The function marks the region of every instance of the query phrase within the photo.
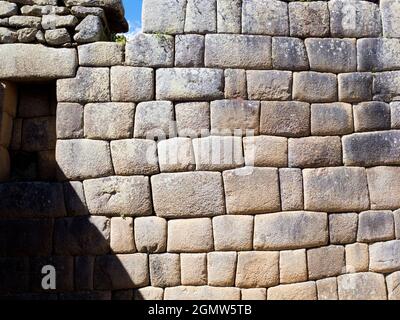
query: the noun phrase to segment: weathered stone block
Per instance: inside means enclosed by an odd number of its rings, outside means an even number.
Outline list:
[[[260,129],[261,134],[282,136],[289,137],[295,137],[308,136],[310,132],[310,104],[301,102],[291,101],[289,102],[261,102]]]
[[[235,68],[252,69],[270,69],[272,66],[272,50],[271,37],[267,36],[241,35],[217,34],[213,35],[209,34],[205,38],[205,65],[208,67]],[[248,59],[250,55],[252,59]]]
[[[335,244],[346,244],[356,242],[358,222],[358,214],[354,213],[344,213],[342,214],[333,214],[329,215],[329,223],[330,243]]]
[[[112,175],[113,173],[109,143],[104,141],[85,140],[58,140],[56,147],[56,158],[60,171],[60,177],[66,180],[81,180],[98,177]]]
[[[367,244],[359,243],[353,243],[355,244],[346,245],[345,251],[346,261],[346,269],[347,273],[367,272],[369,269],[369,252]]]
[[[400,200],[397,196],[400,191],[400,169],[395,167],[375,167],[367,170],[369,192],[371,200],[371,209],[392,209],[394,210],[400,207]]]
[[[332,36],[341,38],[346,37],[351,38],[376,37],[380,36],[382,32],[382,28],[379,7],[377,4],[367,1],[352,0],[348,1],[342,0],[329,1],[329,6],[331,21],[330,23]]]
[[[393,165],[400,164],[400,146],[398,142],[400,138],[400,131],[396,131],[388,131],[365,133],[358,133],[343,137],[342,141],[343,145],[343,158],[345,166],[364,166],[366,167],[384,165]]]
[[[359,218],[359,223],[357,241],[360,242],[375,242],[379,241],[392,240],[395,238],[394,231],[394,220],[393,215],[391,211],[368,211],[360,213]]]
[[[160,67],[172,67],[174,63],[174,37],[162,34],[150,34],[138,33],[132,37],[125,47],[125,62],[128,66],[151,67],[157,68]]]
[[[195,161],[194,153],[192,145],[192,140],[189,138],[175,138],[161,141],[157,144],[158,150],[158,156],[160,168],[160,172],[181,172],[190,171],[194,170],[196,166]]]
[[[171,2],[170,0],[144,0],[143,5],[143,24],[142,28],[144,33],[160,33],[175,34],[184,33],[185,15],[187,0],[180,0]]]
[[[30,152],[39,151],[51,150],[55,148],[56,142],[56,121],[55,117],[42,117],[40,118],[36,118],[28,119],[24,120],[22,131],[22,150]]]
[[[94,275],[94,288],[97,290],[116,290],[146,287],[149,283],[148,259],[146,254],[138,253],[137,254],[115,255],[102,256],[96,257]]]
[[[109,75],[109,68],[94,68],[80,67],[78,70],[75,78],[57,80],[57,100],[60,102],[106,102],[110,100]],[[63,62],[59,64],[65,63]]]
[[[338,292],[340,300],[386,300],[386,289],[384,276],[380,274],[372,273],[362,273],[350,274],[342,275],[338,277]]]
[[[318,300],[338,300],[338,296],[337,279],[335,278],[325,278],[327,279],[323,279],[316,281],[318,296]]]
[[[116,177],[99,178],[101,179],[84,180],[84,186],[85,194],[89,210],[90,213],[94,215],[115,215],[138,216],[144,216],[151,215],[152,211],[152,207],[150,197],[150,185],[148,177],[140,176],[125,177],[115,176]]]
[[[180,258],[180,254],[174,254],[167,253],[163,254],[153,254],[149,255],[150,278],[152,286],[157,287],[165,288],[166,287],[171,287],[180,285],[181,281]]]
[[[180,103],[175,105],[175,113],[178,136],[185,137],[196,138],[200,136],[208,136],[210,129],[210,110],[209,103],[205,102],[196,102],[192,103]]]
[[[74,139],[83,138],[84,134],[83,122],[84,118],[84,110],[82,105],[74,103],[59,103],[57,106],[57,116],[56,123],[57,139]]]
[[[323,247],[315,249],[311,249],[307,251],[308,273],[309,279],[314,280],[329,277],[336,276],[341,274],[345,272],[345,251],[343,246],[339,246],[331,245],[332,246]]]
[[[301,38],[314,37],[323,37],[329,35],[330,27],[329,25],[330,17],[328,6],[328,4],[322,1],[317,2],[299,2],[289,3],[288,8],[289,8],[290,28],[290,36],[296,36]]]
[[[308,277],[307,270],[307,263],[306,252],[305,248],[300,250],[288,251],[281,251],[280,254],[279,271],[280,269],[280,283],[282,284],[289,283],[293,283],[307,281]]]
[[[84,109],[84,127],[85,137],[92,139],[96,139],[111,140],[129,138],[132,136],[133,128],[133,123],[135,111],[135,105],[130,103],[104,103],[100,104],[94,103],[92,104],[87,104]]]
[[[241,289],[241,300],[247,300],[254,301],[259,300],[261,301],[266,300],[267,294],[267,290],[263,288],[256,288],[254,289]]]
[[[391,39],[375,38],[373,39],[360,39],[357,41],[358,69],[360,71],[387,71],[395,70],[400,68],[400,59],[396,53],[400,50],[400,39]]]
[[[374,101],[376,102],[367,102],[356,105],[353,108],[355,128],[356,132],[368,131],[391,130],[391,117],[390,106],[383,102]]]
[[[400,129],[400,102],[393,102],[390,104],[391,110],[391,125],[392,129]]]
[[[303,183],[302,170],[293,168],[280,168],[279,171],[280,189],[281,197],[281,201],[282,211],[304,210],[303,191]]]
[[[240,288],[220,288],[205,286],[196,287],[190,286],[178,286],[180,287],[167,288],[165,289],[164,298],[166,300],[193,300],[197,301],[216,300],[240,300]]]
[[[314,247],[328,244],[328,219],[326,213],[302,212],[285,212],[283,213],[278,213],[255,216],[254,239],[254,250],[287,250]]]
[[[232,33],[241,34],[241,24],[242,4],[241,0],[217,0],[217,33]]]
[[[243,140],[245,160],[246,166],[271,167],[286,167],[288,154],[287,138],[282,137],[264,136],[255,136],[253,137],[244,137]]]
[[[251,130],[255,136],[259,133],[259,117],[260,103],[256,101],[236,100],[226,100],[212,101],[210,105],[211,129],[212,133],[218,135],[225,135],[246,136]]]
[[[247,99],[247,89],[246,70],[242,69],[226,69],[224,73],[225,77],[225,99],[231,99],[238,98]]]
[[[247,167],[223,172],[225,192],[225,197],[228,214],[253,214],[271,212],[275,212],[280,210],[280,199],[278,170],[273,168],[260,168]]]
[[[143,102],[137,105],[136,110],[134,132],[134,137],[137,138],[152,139],[157,138],[161,140],[172,136],[176,136],[176,127],[174,121],[174,107],[171,101],[153,101],[151,102]]]
[[[244,165],[243,150],[242,141],[241,137],[232,137],[211,136],[209,137],[196,139],[192,140],[196,166],[197,171],[221,171],[240,167]]]
[[[279,284],[279,252],[256,252],[238,252],[238,259],[236,275],[236,286],[242,288],[264,288],[273,286]]]
[[[328,135],[341,135],[348,134],[353,132],[353,110],[351,104],[341,103],[331,103],[327,104],[311,104],[311,135],[319,135],[323,136]]]
[[[151,140],[137,139],[126,140],[112,141],[110,145],[113,164],[116,175],[126,176],[135,175],[149,175],[156,174],[159,172],[157,156],[157,143]]]
[[[175,68],[173,69],[158,69],[156,75],[156,94],[157,100],[189,101],[192,100],[210,100],[219,99],[224,96],[223,89],[223,70],[217,69],[209,69],[205,68],[201,69],[197,68]]]
[[[388,273],[399,270],[400,266],[400,240],[395,240],[393,241],[381,242],[373,244],[369,246],[370,270],[374,272]]]
[[[255,0],[244,0],[242,6],[242,32],[252,34],[264,34],[277,36],[280,35],[289,35],[289,21],[287,4],[281,1]]]
[[[337,101],[337,79],[335,74],[327,73],[320,73],[310,71],[312,72],[304,72],[294,73],[293,80],[293,99],[302,101],[313,102],[333,102]]]
[[[332,212],[339,212],[360,211],[369,209],[369,199],[367,183],[366,172],[364,168],[354,168],[340,167],[338,168],[306,169],[303,171],[304,185],[305,209],[310,210]]]
[[[208,274],[208,285],[218,287],[225,287],[234,286],[235,282],[236,265],[237,257],[237,252],[211,252],[207,254]]]
[[[141,288],[134,290],[134,300],[139,300],[143,301],[147,300],[154,301],[158,301],[163,300],[164,295],[164,291],[162,288],[148,287],[144,287],[146,288]]]
[[[6,183],[0,184],[0,194],[2,195],[0,198],[0,214],[1,218],[6,219],[35,218],[44,218],[61,217],[66,215],[64,204],[62,185],[57,183],[36,183],[22,182],[20,183]]]
[[[302,168],[311,167],[329,167],[340,166],[342,163],[342,146],[340,137],[305,137],[307,138],[289,139],[288,146],[288,157],[289,167],[298,167]]]
[[[307,52],[303,40],[297,38],[283,37],[273,37],[272,42],[272,60],[274,69],[300,71],[309,69],[309,62]]]
[[[288,100],[291,98],[292,88],[292,72],[288,71],[261,71],[255,70],[257,71],[247,71],[247,81],[248,93],[249,99],[258,100]]]
[[[382,19],[383,33],[384,38],[400,38],[400,28],[399,30],[400,23],[400,19],[397,13],[400,9],[400,1],[396,0],[380,0],[380,6]]]
[[[109,253],[110,229],[110,220],[105,217],[74,217],[72,218],[64,218],[55,220],[54,233],[54,252],[58,255],[99,255]]]
[[[396,272],[391,274],[386,277],[386,281],[388,293],[388,300],[400,300],[400,276],[400,272]]]
[[[215,250],[220,251],[247,251],[252,250],[253,246],[253,220],[254,220],[252,216],[221,216],[213,218],[213,226],[214,244]]]
[[[387,72],[376,73],[374,77],[373,89],[374,99],[383,101],[390,102],[396,97],[400,95],[399,87],[400,83],[400,71],[389,71]]]
[[[175,66],[180,67],[200,67],[204,65],[204,46],[205,48],[204,40],[204,36],[198,35],[177,35],[175,39]]]
[[[63,185],[64,197],[67,214],[70,216],[76,216],[87,215],[88,213],[82,182],[75,181],[64,182]]]
[[[221,215],[225,213],[225,208],[223,195],[222,178],[220,173],[212,172],[195,172],[191,173],[184,173],[162,174],[152,177],[152,181],[153,199],[155,212],[158,216],[171,218],[188,217],[196,217]]]
[[[157,253],[166,251],[167,233],[167,222],[165,219],[157,217],[140,217],[135,219],[134,228],[135,243],[137,248],[138,252],[149,253]]]
[[[181,266],[180,265],[181,272],[181,281],[182,285],[187,285],[198,286],[207,285],[207,254],[204,253],[200,254],[180,254]]]
[[[339,91],[339,101],[352,103],[372,100],[373,75],[370,73],[354,72],[356,73],[347,73],[338,75]]]
[[[322,72],[342,73],[347,72],[357,71],[357,55],[356,40],[344,39],[306,39],[305,42],[309,59],[311,70]]]
[[[282,285],[268,289],[267,294],[267,299],[270,300],[317,300],[317,290],[316,285],[314,281],[310,281],[310,282]]]
[[[211,218],[200,218],[199,219],[177,220],[172,220],[168,221],[168,239],[167,244],[168,252],[199,253],[213,251],[213,239]]]
[[[110,66],[119,65],[123,63],[124,59],[124,46],[118,43],[108,42],[96,42],[90,44],[82,45],[78,47],[79,62],[81,66],[96,67],[106,67]]]
[[[184,29],[185,33],[203,33],[216,32],[217,28],[216,14],[217,6],[217,0],[188,0],[187,3],[185,21],[185,25]]]
[[[136,252],[133,231],[133,218],[127,217],[122,218],[120,217],[116,217],[111,219],[111,226],[110,243],[111,251],[114,253],[132,253]]]
[[[17,4],[5,1],[2,1],[0,4],[0,17],[8,17],[19,14],[18,13],[18,8]]]

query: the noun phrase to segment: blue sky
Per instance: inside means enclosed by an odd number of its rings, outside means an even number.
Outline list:
[[[141,27],[141,18],[142,4],[142,0],[123,0],[124,5],[125,9],[125,14],[126,18],[129,22],[130,26],[130,33],[135,32],[137,32]]]

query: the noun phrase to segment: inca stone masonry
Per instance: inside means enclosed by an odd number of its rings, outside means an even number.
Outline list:
[[[112,35],[127,30],[123,7],[119,0],[20,0],[0,2],[0,291],[1,298],[20,299],[310,299],[400,299],[400,89],[400,0],[363,1],[355,0],[304,1],[250,0],[144,0],[142,33],[136,35],[125,45],[111,41]],[[42,289],[42,266],[53,265],[57,272],[56,291]]]

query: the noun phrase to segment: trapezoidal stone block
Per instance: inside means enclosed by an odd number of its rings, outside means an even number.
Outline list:
[[[359,273],[342,275],[338,277],[338,290],[339,300],[386,300],[387,298],[385,282],[384,276],[380,274],[369,272],[364,273]]]
[[[308,282],[291,284],[287,284],[274,287],[268,289],[267,294],[267,300],[306,300],[308,301],[313,300],[317,300],[317,291],[316,284],[313,280]]]
[[[225,214],[225,207],[221,174],[216,172],[188,172],[186,173],[169,173],[157,175],[151,178],[154,208],[156,215],[167,218],[176,218],[205,217]]]
[[[400,208],[400,168],[394,167],[375,167],[367,169],[368,185],[370,194],[371,202],[371,209],[386,210],[384,209],[395,210]]]
[[[370,267],[370,271],[382,273],[388,273],[400,270],[400,240],[392,240],[394,241],[380,242],[376,243],[369,246]]]
[[[358,168],[338,167],[336,168],[308,169],[303,170],[304,184],[305,209],[309,210],[331,212],[347,212],[368,210],[370,205],[366,173],[365,168]]]
[[[326,213],[308,212],[299,211],[297,212],[288,212],[259,215],[255,216],[254,239],[254,250],[286,250],[315,247],[328,244],[328,218]]]
[[[239,288],[230,288],[226,287],[224,288],[205,286],[196,287],[194,286],[181,286],[177,287],[165,288],[164,299],[167,300],[188,300],[188,299],[197,301],[214,300],[240,300],[240,295],[241,293]]]

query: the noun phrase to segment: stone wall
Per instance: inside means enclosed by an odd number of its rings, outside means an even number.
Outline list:
[[[400,97],[400,0],[364,1],[186,0],[144,0],[143,30],[124,46],[109,41],[87,44],[77,47],[76,76],[57,80],[56,158],[59,183],[5,183],[0,185],[0,278],[5,279],[1,294],[19,298],[58,299],[340,299],[400,299],[400,103],[395,101]],[[40,289],[40,267],[51,263],[58,271],[56,291],[49,294]],[[5,78],[26,78],[13,70]],[[10,277],[10,270],[18,270],[19,278]]]

